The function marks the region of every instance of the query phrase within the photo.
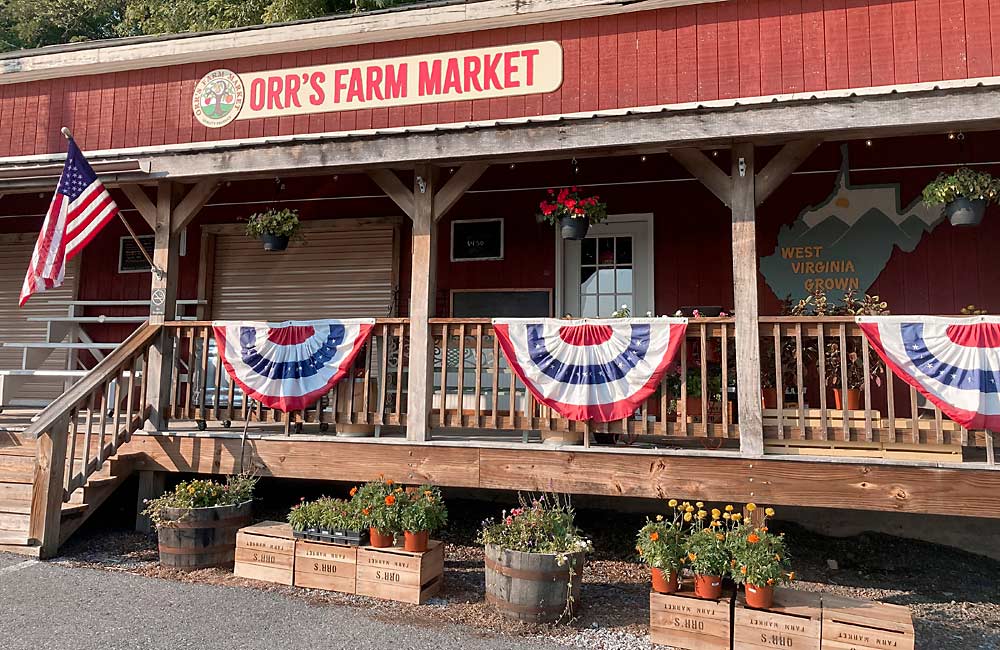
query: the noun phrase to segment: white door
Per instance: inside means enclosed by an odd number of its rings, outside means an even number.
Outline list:
[[[606,223],[591,227],[586,238],[581,241],[559,240],[563,260],[560,315],[570,314],[575,317],[606,318],[623,305],[627,305],[635,316],[645,316],[654,306],[653,291],[652,214],[610,216]]]

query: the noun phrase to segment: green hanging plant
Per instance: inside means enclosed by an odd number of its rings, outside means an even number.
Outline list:
[[[277,209],[273,208],[260,213],[255,213],[248,218],[246,229],[246,236],[254,238],[259,238],[266,234],[281,237],[292,237],[297,233],[300,227],[300,223],[297,210],[289,209]]]
[[[924,203],[931,206],[938,205],[945,205],[960,198],[966,198],[970,200],[985,200],[989,202],[997,202],[1000,197],[1000,180],[987,173],[963,167],[952,173],[942,173],[933,181],[925,187],[922,194]]]

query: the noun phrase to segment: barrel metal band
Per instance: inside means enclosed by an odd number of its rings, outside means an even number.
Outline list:
[[[250,523],[250,516],[245,514],[238,516],[223,519],[203,521],[193,520],[184,520],[167,522],[162,527],[168,529],[207,529],[244,526]]]
[[[196,555],[225,552],[233,552],[235,548],[232,543],[228,544],[223,543],[215,545],[202,547],[182,547],[159,544],[158,547],[160,553],[171,555]]]
[[[541,571],[532,571],[503,566],[488,558],[485,559],[486,568],[508,577],[533,581],[550,581],[555,582],[569,578],[569,570]]]

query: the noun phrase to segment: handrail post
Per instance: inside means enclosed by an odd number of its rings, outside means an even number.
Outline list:
[[[58,551],[59,543],[62,506],[64,499],[64,476],[71,410],[61,416],[37,438],[36,461],[35,459],[29,527],[29,538],[40,544],[40,556],[44,559],[51,557]]]
[[[755,222],[755,180],[754,147],[752,143],[740,143],[733,146],[731,182],[732,238],[737,376],[737,388],[741,455],[751,457],[761,457],[764,452],[761,390],[757,284],[757,260]]]
[[[433,366],[433,341],[429,319],[433,315],[435,295],[436,253],[436,234],[437,226],[434,216],[435,169],[428,165],[417,166],[415,176],[412,242],[411,289],[409,306],[410,324],[410,348],[408,386],[407,439],[415,441],[428,440],[430,415],[432,408],[434,371]]]

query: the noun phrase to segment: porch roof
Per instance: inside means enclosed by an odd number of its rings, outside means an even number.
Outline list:
[[[305,175],[333,169],[344,171],[391,167],[408,168],[419,163],[451,164],[474,160],[498,162],[637,153],[682,147],[719,146],[738,140],[778,143],[807,135],[832,140],[964,130],[984,130],[1000,126],[1000,76],[977,79],[792,94],[498,120],[191,143],[86,152],[96,168],[106,167],[105,182],[119,183],[161,179],[194,180],[199,178],[247,176],[294,172]],[[38,171],[61,163],[64,153],[0,158],[0,191],[34,190],[54,185],[55,176]],[[139,161],[139,171],[118,171],[114,164],[123,160]]]

